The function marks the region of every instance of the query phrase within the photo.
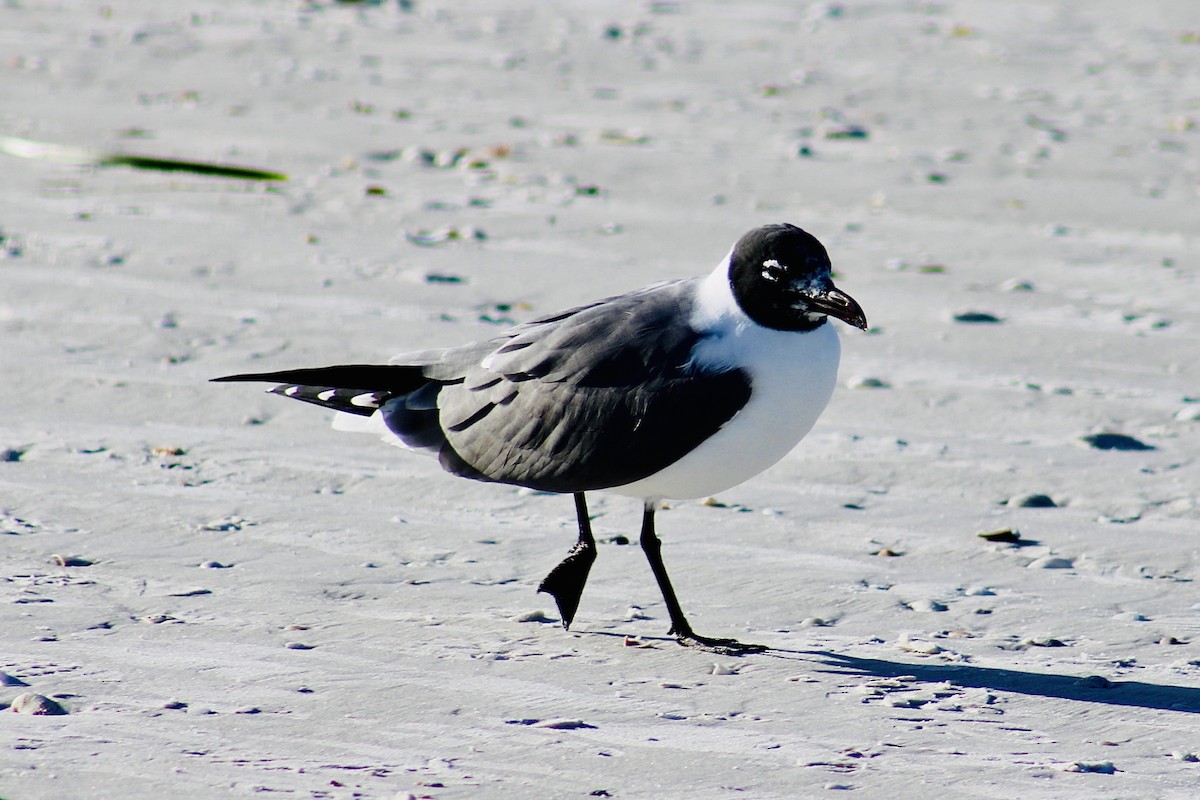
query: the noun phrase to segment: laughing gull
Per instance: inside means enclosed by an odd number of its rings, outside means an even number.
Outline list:
[[[640,542],[666,603],[673,634],[681,644],[726,653],[740,653],[764,648],[696,634],[685,617],[666,572],[653,522],[661,500],[707,497],[741,483],[775,464],[805,436],[825,407],[834,389],[840,354],[839,338],[828,316],[865,330],[868,324],[859,303],[833,285],[827,251],[815,237],[791,224],[772,224],[746,232],[709,276],[661,283],[536,319],[482,342],[397,356],[388,365],[346,365],[227,376],[216,381],[274,381],[272,392],[335,410],[335,428],[376,431],[393,443],[435,455],[445,470],[464,477],[574,495],[579,534],[576,544],[538,587],[554,597],[565,629],[572,622],[596,552],[584,492],[603,490],[640,499],[644,506]]]

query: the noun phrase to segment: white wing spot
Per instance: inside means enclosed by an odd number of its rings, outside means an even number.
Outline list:
[[[372,408],[377,408],[379,404],[379,399],[377,393],[368,393],[354,396],[350,399],[350,403],[356,406]]]
[[[299,392],[300,386],[287,386],[282,393],[290,397],[295,395]]]
[[[322,401],[327,402],[333,399],[336,395],[336,390],[330,389],[321,392],[317,394],[317,399]]]

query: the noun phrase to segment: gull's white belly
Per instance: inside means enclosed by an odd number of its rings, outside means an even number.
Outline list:
[[[742,331],[735,342],[725,342],[717,347],[733,348],[751,378],[751,399],[724,427],[685,456],[659,472],[641,480],[607,490],[615,493],[647,500],[696,498],[712,495],[742,483],[778,462],[808,433],[828,403],[836,384],[840,347],[837,334],[831,323],[808,333],[790,333],[757,328]],[[722,353],[709,356],[718,360]]]

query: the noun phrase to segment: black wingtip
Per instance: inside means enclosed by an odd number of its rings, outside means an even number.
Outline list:
[[[306,386],[335,387],[341,389],[403,393],[414,390],[426,382],[419,365],[386,365],[352,364],[322,367],[285,370],[273,372],[236,374],[214,378],[210,382],[268,382]]]
[[[316,373],[318,369],[281,369],[281,372],[244,372],[233,375],[223,375],[219,378],[209,378],[209,384],[251,383],[251,382],[271,384],[284,384],[303,383],[295,379],[311,373]],[[326,369],[337,369],[337,367],[326,367]]]

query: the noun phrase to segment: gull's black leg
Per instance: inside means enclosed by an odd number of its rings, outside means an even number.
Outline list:
[[[686,619],[671,584],[661,556],[661,542],[655,533],[654,524],[654,503],[645,503],[640,542],[666,603],[671,623],[669,634],[673,634],[681,645],[703,649],[727,655],[739,655],[751,652],[760,652],[768,649],[760,645],[742,643],[730,638],[713,638],[701,636],[695,633]]]
[[[596,557],[596,548],[590,524],[590,520],[583,491],[574,494],[579,530],[579,538],[564,560],[554,568],[540,584],[537,591],[552,594],[558,606],[564,629],[568,629],[575,615],[591,567]]]

